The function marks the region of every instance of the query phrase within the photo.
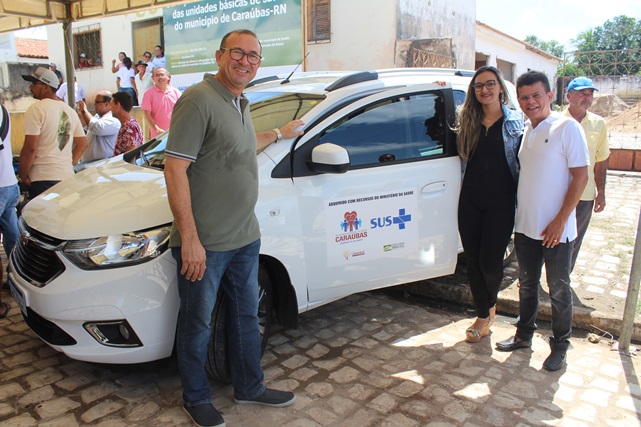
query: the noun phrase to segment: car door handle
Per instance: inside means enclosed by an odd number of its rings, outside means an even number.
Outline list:
[[[447,187],[447,182],[445,181],[438,181],[436,182],[430,183],[422,187],[421,192],[422,194],[426,194],[444,191]]]

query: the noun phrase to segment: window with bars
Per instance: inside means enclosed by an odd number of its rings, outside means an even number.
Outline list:
[[[331,40],[331,13],[330,0],[307,0],[307,42],[327,42]]]
[[[76,69],[94,67],[102,67],[103,65],[101,46],[101,29],[99,23],[87,26],[79,27],[73,29],[73,45],[75,54],[74,65]],[[85,61],[81,60],[81,55],[85,55]]]

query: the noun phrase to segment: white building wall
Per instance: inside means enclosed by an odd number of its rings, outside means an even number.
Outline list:
[[[352,0],[348,1],[331,1],[331,38],[330,42],[307,43],[306,49],[309,54],[305,62],[307,71],[332,70],[365,70],[379,68],[390,68],[394,66],[394,54],[396,38],[397,20],[397,0],[378,0],[374,3],[370,0]],[[304,34],[303,40],[307,40],[306,25],[302,25]]]
[[[497,59],[507,61],[514,64],[514,84],[518,76],[530,70],[534,70],[543,72],[548,76],[551,85],[554,89],[556,78],[556,72],[560,59],[554,59],[546,55],[527,49],[527,44],[497,31],[492,31],[489,27],[477,25],[476,30],[476,52],[489,56],[487,65],[497,66]]]
[[[398,36],[398,40],[409,40],[439,38],[451,38],[452,46],[452,53],[457,60],[456,67],[462,69],[473,69],[474,61],[475,38],[474,29],[476,25],[476,0],[399,0],[400,19]]]
[[[14,34],[12,33],[7,33],[5,34],[0,34],[0,87],[5,88],[9,85],[9,75],[6,62],[17,62],[17,58]]]
[[[15,37],[13,33],[7,33],[3,34],[0,34],[0,62],[4,63],[7,62],[17,62],[17,56],[15,44]]]
[[[456,56],[458,68],[472,68],[474,64],[476,1],[472,0],[378,0],[374,3],[370,0],[352,0],[348,1],[331,1],[331,42],[306,42],[306,51],[310,54],[305,62],[307,71],[332,70],[364,70],[407,66],[405,59],[399,52],[398,41],[438,38],[452,38],[452,53]],[[306,28],[303,28],[305,42],[307,38]]]

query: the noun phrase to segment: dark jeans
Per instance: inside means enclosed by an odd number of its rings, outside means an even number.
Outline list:
[[[536,328],[536,318],[538,310],[540,279],[543,265],[545,262],[547,283],[548,283],[552,309],[552,322],[553,340],[557,342],[568,342],[571,333],[572,323],[572,295],[570,285],[570,268],[571,256],[574,242],[561,243],[550,249],[542,245],[542,240],[532,239],[520,233],[515,233],[515,240],[516,253],[519,265],[519,280],[520,284],[519,293],[520,318],[517,324],[516,336],[523,340],[531,340]]]
[[[489,315],[489,309],[496,305],[498,292],[503,278],[503,261],[506,249],[513,231],[515,215],[515,193],[496,193],[471,190],[463,186],[460,196],[458,212],[459,230],[467,264],[467,274],[478,317],[486,319]]]
[[[574,246],[572,256],[570,272],[572,272],[575,266],[582,243],[584,237],[590,222],[594,206],[594,200],[590,201],[579,201],[579,202],[576,208],[577,233],[577,237],[574,241]]]
[[[32,199],[55,185],[60,182],[59,180],[57,181],[39,181],[31,182],[28,192],[29,194],[29,199]]]
[[[177,262],[178,280],[178,288],[181,301],[177,332],[177,351],[179,371],[183,388],[183,398],[186,405],[191,406],[211,402],[211,392],[205,369],[205,364],[211,332],[211,319],[220,285],[227,298],[226,332],[231,379],[236,395],[245,398],[255,398],[264,391],[262,370],[260,364],[261,354],[258,315],[258,275],[260,239],[246,246],[227,252],[206,252],[206,270],[202,281],[189,282],[181,273],[181,248],[173,248],[172,253]]]

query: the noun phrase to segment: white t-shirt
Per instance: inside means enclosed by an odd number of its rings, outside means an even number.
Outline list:
[[[584,131],[578,122],[553,112],[534,129],[527,120],[519,157],[521,167],[517,195],[517,207],[515,231],[537,240],[543,240],[542,232],[556,216],[561,208],[572,179],[570,169],[589,165],[589,155]],[[577,233],[575,213],[574,210],[567,221],[560,242],[565,242],[575,240]]]
[[[120,87],[123,88],[129,88],[133,87],[130,79],[135,77],[135,71],[133,67],[131,69],[127,69],[125,66],[121,67],[117,73],[117,78],[121,79],[120,80]]]
[[[4,149],[0,150],[0,187],[5,187],[17,184],[17,180],[13,168],[12,157],[11,134],[10,121],[6,124],[9,128],[6,137],[1,141]],[[3,119],[3,115],[0,108],[0,128],[4,126]]]
[[[65,81],[59,88],[56,92],[56,96],[61,99],[66,103],[68,103],[68,86]],[[76,82],[74,86],[75,97],[75,101],[83,100],[86,98],[84,89]]]
[[[31,136],[39,136],[35,158],[29,173],[29,179],[33,182],[47,180],[57,181],[73,175],[72,156],[73,138],[85,136],[82,126],[77,114],[70,106],[59,100],[53,100],[48,98],[36,102],[29,107],[25,114],[24,121],[24,134]]]
[[[154,58],[152,60],[153,68],[162,67],[162,68],[166,68],[166,57],[163,53],[163,56],[159,58],[160,57],[154,56]]]
[[[140,73],[136,74],[135,78],[136,86],[138,94],[138,99],[139,105],[143,105],[142,104],[144,97],[144,92],[150,87],[154,85],[151,75],[147,70],[141,80]]]

